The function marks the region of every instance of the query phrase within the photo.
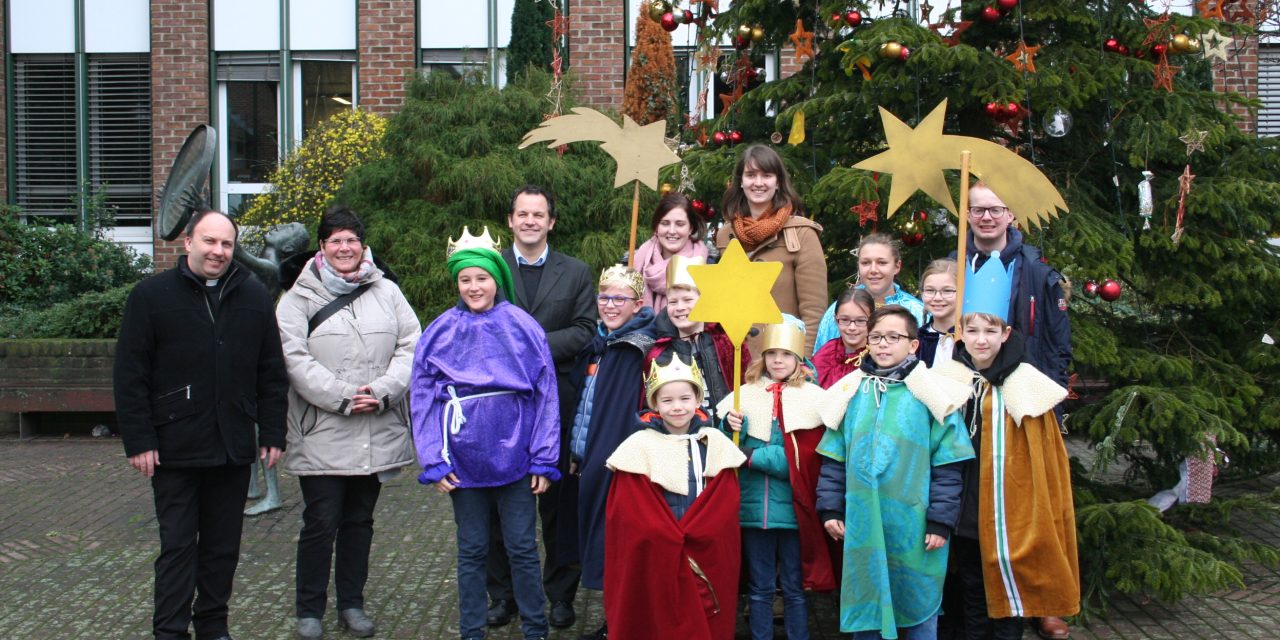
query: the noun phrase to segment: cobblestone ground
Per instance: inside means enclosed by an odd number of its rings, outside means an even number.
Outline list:
[[[152,565],[158,545],[149,484],[126,464],[118,439],[0,439],[0,640],[96,638],[149,638],[152,589]],[[420,486],[406,473],[385,486],[378,508],[366,608],[379,625],[379,638],[456,638],[456,588],[454,582],[454,528],[448,499]],[[1246,576],[1247,588],[1170,605],[1119,597],[1108,617],[1074,629],[1074,638],[1175,638],[1179,640],[1230,638],[1276,638],[1280,622],[1280,571],[1255,569]],[[281,476],[284,508],[246,521],[232,610],[231,631],[242,640],[292,638],[294,544],[301,520],[302,504],[295,479]],[[585,591],[578,601],[579,622],[574,629],[553,632],[551,638],[572,638],[595,629],[602,619],[600,597]],[[834,603],[820,596],[813,601],[812,625],[815,638],[836,638]],[[1280,541],[1280,522],[1266,522],[1253,529],[1259,538]],[[499,639],[520,638],[517,625],[511,625],[489,635]],[[340,638],[331,612],[325,620],[327,637]]]

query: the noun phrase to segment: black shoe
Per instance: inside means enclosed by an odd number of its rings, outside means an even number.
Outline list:
[[[549,618],[549,623],[551,627],[558,628],[567,628],[573,626],[576,621],[576,614],[572,602],[562,601],[554,601],[551,606]]]
[[[602,625],[597,631],[579,636],[578,640],[607,640],[607,625]]]
[[[514,601],[502,599],[503,600],[495,600],[487,611],[486,622],[489,627],[500,627],[509,624],[513,619],[517,611]]]

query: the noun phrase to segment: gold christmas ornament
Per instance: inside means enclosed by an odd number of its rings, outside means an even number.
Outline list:
[[[1170,49],[1175,53],[1188,53],[1191,40],[1186,34],[1175,34],[1170,41]]]
[[[765,34],[763,27],[759,25],[757,25],[751,28],[750,37],[753,42],[758,42],[762,40]]]
[[[878,51],[878,54],[880,58],[891,60],[900,58],[902,50],[902,45],[894,40],[881,45]]]
[[[492,238],[486,225],[480,237],[471,234],[468,227],[464,226],[463,233],[456,242],[451,236],[447,241],[446,257],[453,255],[456,251],[468,249],[486,249],[496,252],[500,252],[500,244]]]
[[[667,2],[658,0],[650,3],[648,7],[648,17],[655,22],[660,22],[664,14],[671,10]]]
[[[744,39],[751,39],[752,33],[752,27],[746,24],[742,24],[737,28],[736,33],[737,36]]]
[[[669,183],[662,183],[659,189],[659,193],[664,196],[671,192],[674,187]]]

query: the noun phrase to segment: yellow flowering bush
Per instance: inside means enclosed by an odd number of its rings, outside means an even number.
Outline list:
[[[386,155],[382,143],[388,122],[380,116],[358,109],[341,111],[319,125],[270,176],[272,189],[253,200],[239,219],[242,224],[265,227],[292,222],[309,223],[319,218],[332,197],[342,186],[349,171],[358,166],[381,159]]]

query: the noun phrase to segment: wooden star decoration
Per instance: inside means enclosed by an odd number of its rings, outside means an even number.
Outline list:
[[[1011,54],[1005,57],[1006,60],[1010,61],[1015,69],[1020,72],[1025,71],[1031,73],[1036,73],[1034,58],[1041,46],[1028,47],[1025,42],[1020,41],[1016,50]]]
[[[697,58],[697,64],[700,69],[705,69],[714,70],[718,63],[722,53],[719,47],[711,45],[705,45],[698,50]]]
[[[709,139],[709,136],[707,132],[705,127],[701,127],[699,131],[697,138],[698,144],[703,147],[706,147]]]
[[[860,226],[865,226],[868,221],[874,222],[878,220],[878,215],[877,211],[880,203],[877,199],[872,201],[864,201],[854,206],[850,207],[850,212],[858,215],[859,223]]]
[[[1221,21],[1225,21],[1225,17],[1223,13],[1223,7],[1225,3],[1223,0],[1198,0],[1195,4],[1197,10],[1201,17],[1208,19],[1215,19]]]
[[[559,40],[568,33],[569,18],[561,12],[560,8],[556,7],[553,19],[546,22],[547,26],[551,28],[553,39]]]
[[[722,102],[723,111],[727,112],[738,99],[740,99],[743,94],[743,83],[737,83],[732,92],[727,94],[718,94]]]
[[[726,249],[719,262],[714,265],[690,265],[689,272],[702,293],[689,315],[690,321],[719,323],[736,347],[747,337],[753,323],[774,324],[781,322],[781,313],[770,291],[783,268],[780,262],[754,262],[749,259],[736,237]]]
[[[536,143],[545,143],[552,148],[573,142],[586,141],[601,142],[600,147],[614,159],[617,165],[614,188],[635,180],[655,191],[659,185],[659,172],[662,167],[679,162],[680,158],[665,145],[665,120],[640,126],[624,113],[621,127],[609,117],[590,108],[574,107],[570,115],[564,115],[545,121],[526,134],[519,145],[522,149]]]
[[[1204,142],[1209,132],[1207,131],[1190,130],[1178,139],[1186,145],[1186,154],[1189,156],[1196,152],[1204,152]]]
[[[1169,23],[1170,16],[1167,11],[1158,18],[1143,18],[1143,22],[1148,30],[1141,47],[1145,49],[1156,43],[1168,42],[1175,26]]]
[[[1169,65],[1165,57],[1161,57],[1154,70],[1154,76],[1153,89],[1164,88],[1170,93],[1174,93],[1173,79],[1177,72],[1182,68],[1180,67]]]
[[[920,2],[921,21],[927,24],[930,19],[933,7],[927,0]]]
[[[805,30],[802,19],[796,19],[796,30],[790,34],[789,39],[795,47],[794,62],[797,64],[803,63],[806,59],[812,59],[814,55],[813,43],[814,33]]]
[[[957,46],[960,42],[960,36],[974,24],[970,19],[956,22],[940,23],[929,24],[929,29],[939,36],[942,41],[949,47]],[[949,36],[942,36],[941,31],[947,27],[951,28]]]
[[[1216,58],[1224,62],[1228,60],[1228,54],[1227,47],[1234,43],[1234,39],[1230,37],[1220,33],[1215,29],[1211,29],[1200,36],[1201,48],[1205,59],[1209,59]]]

